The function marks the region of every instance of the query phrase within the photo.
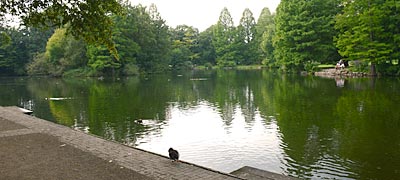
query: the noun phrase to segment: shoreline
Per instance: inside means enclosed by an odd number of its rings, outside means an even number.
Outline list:
[[[327,69],[323,69],[322,71],[314,72],[314,76],[329,78],[345,77],[348,78],[356,78],[369,77],[369,75],[368,73],[358,72],[352,72],[350,71],[346,68],[338,70],[334,68],[331,68]]]

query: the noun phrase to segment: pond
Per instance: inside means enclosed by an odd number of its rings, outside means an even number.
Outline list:
[[[123,143],[127,145],[166,155],[169,147],[179,150],[182,160],[228,173],[244,166],[249,166],[304,179],[393,179],[400,177],[400,79],[390,78],[329,79],[310,76],[287,75],[265,70],[220,70],[216,71],[196,71],[137,77],[111,78],[89,78],[63,79],[40,77],[29,77],[0,78],[0,106],[16,105],[35,111],[32,115],[92,134]]]

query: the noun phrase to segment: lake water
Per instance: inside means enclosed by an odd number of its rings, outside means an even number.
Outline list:
[[[39,77],[0,78],[0,106],[18,105],[34,111],[33,115],[38,117],[132,146],[165,155],[170,146],[179,150],[182,160],[229,173],[245,165],[305,179],[396,179],[400,177],[400,78],[390,78],[328,79],[310,76],[286,75],[264,70],[241,71],[227,70],[219,71],[197,71],[182,73],[174,73],[142,77],[112,78],[99,79],[95,78],[62,79]]]

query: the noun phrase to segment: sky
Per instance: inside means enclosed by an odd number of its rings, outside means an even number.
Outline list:
[[[253,14],[254,18],[257,20],[261,12],[264,7],[268,7],[271,12],[275,12],[276,8],[281,0],[130,0],[133,5],[141,4],[145,6],[149,6],[153,3],[156,4],[158,10],[161,16],[166,22],[170,27],[174,27],[185,24],[197,28],[201,31],[203,31],[212,25],[217,23],[220,13],[224,7],[227,7],[234,21],[234,25],[237,26],[238,25],[243,12],[245,8],[249,8]]]

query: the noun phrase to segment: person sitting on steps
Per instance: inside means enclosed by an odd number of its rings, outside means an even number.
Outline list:
[[[335,68],[336,70],[340,69],[341,71],[344,67],[345,69],[345,64],[343,60],[342,59],[336,64]]]

